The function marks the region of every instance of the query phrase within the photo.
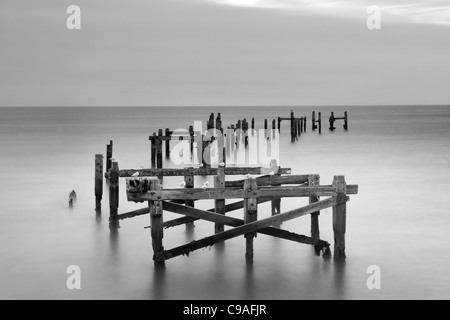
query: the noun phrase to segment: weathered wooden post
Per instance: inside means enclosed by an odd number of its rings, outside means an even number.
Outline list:
[[[282,123],[281,117],[278,117],[278,130],[280,134],[281,132],[281,121]]]
[[[264,129],[267,134],[268,126],[268,119],[265,119],[264,122]]]
[[[194,128],[191,124],[191,126],[189,126],[190,142],[190,148],[191,156],[193,159],[193,154],[194,138]]]
[[[348,116],[347,111],[345,111],[344,118],[344,128],[347,132],[348,128]]]
[[[106,172],[109,172],[112,166],[112,162],[111,158],[113,157],[113,142],[111,139],[110,144],[107,145],[106,154]]]
[[[320,135],[322,130],[321,117],[321,112],[318,112],[318,125],[319,133]]]
[[[258,201],[256,197],[250,198],[244,198],[244,206],[245,224],[257,221],[257,217]],[[246,241],[246,253],[245,255],[247,263],[252,263],[254,257],[253,240],[256,236],[256,232],[252,232],[245,235]],[[257,186],[256,179],[250,178],[245,180],[244,186],[244,190],[250,192],[257,192]]]
[[[217,176],[215,177],[214,184],[214,188],[225,188],[225,175],[224,166],[219,166],[217,172]],[[225,215],[225,200],[223,199],[219,199],[215,200],[215,213]],[[216,234],[224,231],[224,226],[225,225],[216,223],[215,226],[215,232]]]
[[[307,116],[303,117],[304,121],[303,125],[304,123],[304,126],[303,132],[306,132],[307,124],[307,117],[305,117]]]
[[[311,237],[319,239],[320,237],[319,219],[320,211],[316,211],[318,212],[313,212],[311,215]],[[320,184],[320,176],[318,175],[309,175],[308,178],[308,186],[310,187],[319,186]],[[309,197],[309,203],[312,204],[319,201],[321,197],[314,195]]]
[[[333,131],[333,130],[337,129],[334,126],[335,119],[334,114],[334,112],[331,112],[331,115],[329,119],[329,130]]]
[[[303,118],[299,118],[298,121],[298,136],[301,136],[303,125]]]
[[[162,141],[163,133],[162,129],[159,129],[156,147],[157,161],[157,169],[162,169],[163,167],[163,160]],[[162,184],[162,180],[163,178],[160,174],[158,177]]]
[[[118,217],[119,197],[119,169],[118,162],[112,162],[112,165],[110,173],[110,186],[109,191],[110,211],[109,226],[112,231],[117,231],[118,228],[120,228]]]
[[[96,211],[99,211],[101,208],[101,202],[103,194],[103,155],[101,154],[96,154],[95,157],[95,187],[96,207]]]
[[[167,128],[165,130],[165,138],[166,136],[165,145],[165,155],[166,159],[170,157],[170,130],[171,129]]]
[[[312,131],[315,131],[316,129],[316,122],[315,111],[312,111]]]
[[[272,216],[276,215],[281,213],[281,198],[279,198],[271,200],[271,208]],[[271,167],[277,167],[278,165],[276,160],[272,160],[271,165]],[[278,177],[282,176],[281,175],[278,169],[278,173],[274,175],[272,179]],[[272,186],[281,186],[281,184],[274,183],[272,180],[271,185]],[[280,224],[274,225],[274,227],[278,227],[278,229],[281,225],[281,222]]]
[[[296,138],[295,135],[295,122],[294,111],[291,111],[291,142],[294,142]]]
[[[252,118],[251,123],[251,129],[254,130],[255,128],[255,118]]]
[[[149,201],[149,207],[150,215],[152,244],[154,255],[155,255],[164,251],[163,240],[164,235],[163,220],[163,210],[162,201]],[[161,191],[161,184],[159,180],[160,179],[149,179],[149,188],[150,192],[155,192]],[[163,262],[157,262],[154,257],[155,264],[164,264],[164,260]]]
[[[188,173],[184,176],[185,187],[186,189],[190,189],[194,188],[194,175],[190,172],[188,172],[194,168],[186,168]],[[193,200],[185,200],[185,205],[189,207],[195,207],[195,201]],[[192,229],[194,226],[194,222],[190,222],[186,224],[186,228],[188,229]]]
[[[151,143],[151,167],[152,169],[156,168],[156,163],[157,145],[156,147],[157,143],[156,132],[155,134],[154,132],[152,137],[150,137]]]
[[[335,187],[338,194],[337,197],[337,205],[333,207],[333,220],[334,242],[334,260],[341,260],[346,258],[345,249],[346,218],[346,203],[347,201],[345,176],[335,176],[333,182],[333,186]]]

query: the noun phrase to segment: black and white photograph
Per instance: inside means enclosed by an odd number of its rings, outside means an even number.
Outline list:
[[[450,300],[450,231],[450,2],[446,0],[72,0],[1,0],[0,13],[0,300],[142,300],[164,302],[166,315],[180,320],[184,317],[237,318],[243,317],[276,318],[283,304],[303,300]]]

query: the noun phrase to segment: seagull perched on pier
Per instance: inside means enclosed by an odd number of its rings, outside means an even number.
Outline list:
[[[291,170],[289,170],[288,169],[287,174],[291,174]]]
[[[133,177],[137,177],[141,174],[139,172],[135,172],[132,176]]]
[[[186,182],[183,182],[178,185],[182,188],[185,188],[186,186]]]
[[[225,167],[226,164],[223,162],[218,165],[220,167]]]
[[[202,186],[203,189],[207,189],[209,185],[209,183],[207,180]]]
[[[198,165],[200,166],[198,167],[202,168],[203,167],[203,163],[202,163]]]
[[[274,176],[276,174],[274,172],[270,172],[270,176]]]

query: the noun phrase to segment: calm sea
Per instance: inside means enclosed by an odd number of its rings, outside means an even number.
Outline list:
[[[114,139],[114,154],[121,168],[150,167],[150,143],[147,137],[159,128],[186,128],[196,120],[206,121],[211,112],[221,112],[225,126],[244,118],[256,117],[257,126],[262,127],[263,119],[289,115],[290,108],[58,108],[0,108],[0,299],[45,299],[387,299],[450,298],[450,214],[450,174],[450,107],[379,107],[317,108],[325,117],[323,134],[312,133],[309,121],[307,131],[295,145],[289,142],[289,123],[282,124],[280,165],[292,168],[294,174],[320,174],[322,184],[331,184],[334,175],[345,175],[348,184],[359,184],[359,194],[351,197],[347,211],[347,262],[339,265],[315,256],[311,247],[262,235],[255,240],[255,264],[246,268],[244,237],[227,241],[223,247],[217,246],[167,261],[165,270],[154,270],[152,255],[148,215],[123,221],[118,237],[111,236],[108,227],[108,195],[103,196],[103,215],[97,218],[94,209],[94,154],[105,153],[105,144]],[[182,226],[166,230],[164,244],[167,249],[210,235],[215,228],[212,223],[198,222],[191,234]],[[345,133],[340,123],[334,133],[329,132],[327,119],[331,111],[340,116],[346,109],[350,117],[349,131]],[[71,291],[66,288],[67,268],[70,264],[81,267],[81,291]],[[331,210],[323,210],[320,217],[321,238],[333,243]],[[373,265],[381,267],[381,291],[367,289],[367,268]],[[309,217],[304,217],[283,224],[282,228],[309,235]],[[143,207],[126,201],[124,184],[121,180],[120,213]],[[282,201],[282,212],[303,205],[306,200],[288,199]],[[68,193],[74,189],[78,194],[78,201],[72,211],[68,207]],[[297,115],[307,115],[309,120],[313,107],[294,108]],[[270,205],[260,205],[259,217],[270,216]],[[173,178],[164,181],[169,186],[182,182]],[[212,207],[212,201],[198,206],[207,209]],[[177,217],[167,212],[165,220]],[[242,218],[242,212],[236,211],[233,216]]]

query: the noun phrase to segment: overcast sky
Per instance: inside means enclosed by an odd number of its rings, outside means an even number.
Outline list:
[[[450,5],[448,0],[426,1],[403,0],[385,1],[352,0],[348,1],[301,0],[43,0],[38,1],[0,0],[0,106],[84,106],[279,105],[450,104]],[[77,3],[82,9],[82,31],[69,31],[66,27],[66,8]],[[367,30],[367,5],[378,4],[382,9],[382,30]]]

